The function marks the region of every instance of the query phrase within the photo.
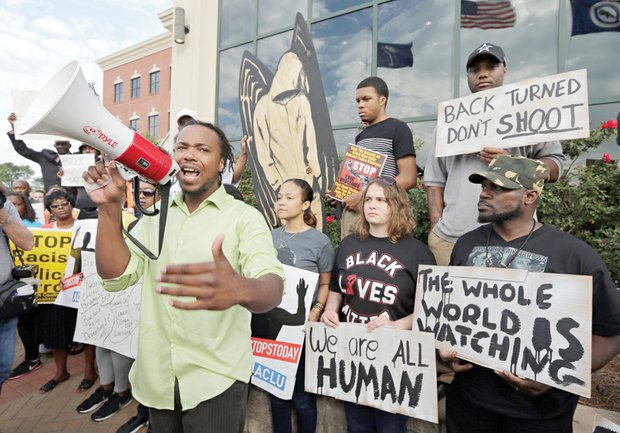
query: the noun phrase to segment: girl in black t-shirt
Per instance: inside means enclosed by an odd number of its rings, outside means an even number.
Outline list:
[[[356,224],[354,234],[343,239],[339,247],[330,285],[330,291],[321,322],[336,328],[340,322],[366,323],[369,331],[381,326],[390,326],[401,329],[411,329],[418,264],[435,264],[434,258],[427,246],[411,236],[415,223],[409,199],[404,189],[397,184],[393,178],[380,177],[370,182],[362,197],[363,209]],[[377,409],[344,402],[349,433],[368,432],[406,432],[407,416],[390,413]]]

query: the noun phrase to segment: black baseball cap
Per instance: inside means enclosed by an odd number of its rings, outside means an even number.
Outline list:
[[[496,45],[488,43],[483,43],[473,51],[469,56],[466,65],[466,71],[470,66],[479,56],[490,56],[494,58],[499,62],[504,64],[506,67],[507,63],[505,54],[502,48]]]

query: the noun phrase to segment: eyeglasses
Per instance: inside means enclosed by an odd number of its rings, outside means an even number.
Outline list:
[[[138,192],[140,192],[140,194],[145,196],[146,197],[152,197],[156,194],[156,190],[154,189],[142,189]]]
[[[50,209],[54,209],[53,210],[63,207],[63,208],[68,206],[71,204],[68,202],[64,202],[53,205],[50,205]]]

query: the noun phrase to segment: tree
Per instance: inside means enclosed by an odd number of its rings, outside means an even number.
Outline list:
[[[30,166],[26,165],[17,165],[10,162],[0,163],[0,182],[1,182],[10,187],[12,186],[12,182],[19,179],[27,179],[31,178],[34,174],[34,172]]]

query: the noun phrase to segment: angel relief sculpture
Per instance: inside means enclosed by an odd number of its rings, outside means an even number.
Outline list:
[[[246,51],[242,58],[239,82],[241,122],[244,134],[248,135],[249,160],[257,199],[260,208],[272,228],[278,225],[275,209],[276,193],[284,181],[291,178],[305,179],[313,187],[314,197],[311,208],[317,217],[318,223],[317,229],[322,230],[325,215],[323,195],[334,180],[338,167],[338,157],[334,140],[317,58],[307,26],[301,14],[297,14],[291,47],[280,59],[275,72],[271,72],[258,58]]]

